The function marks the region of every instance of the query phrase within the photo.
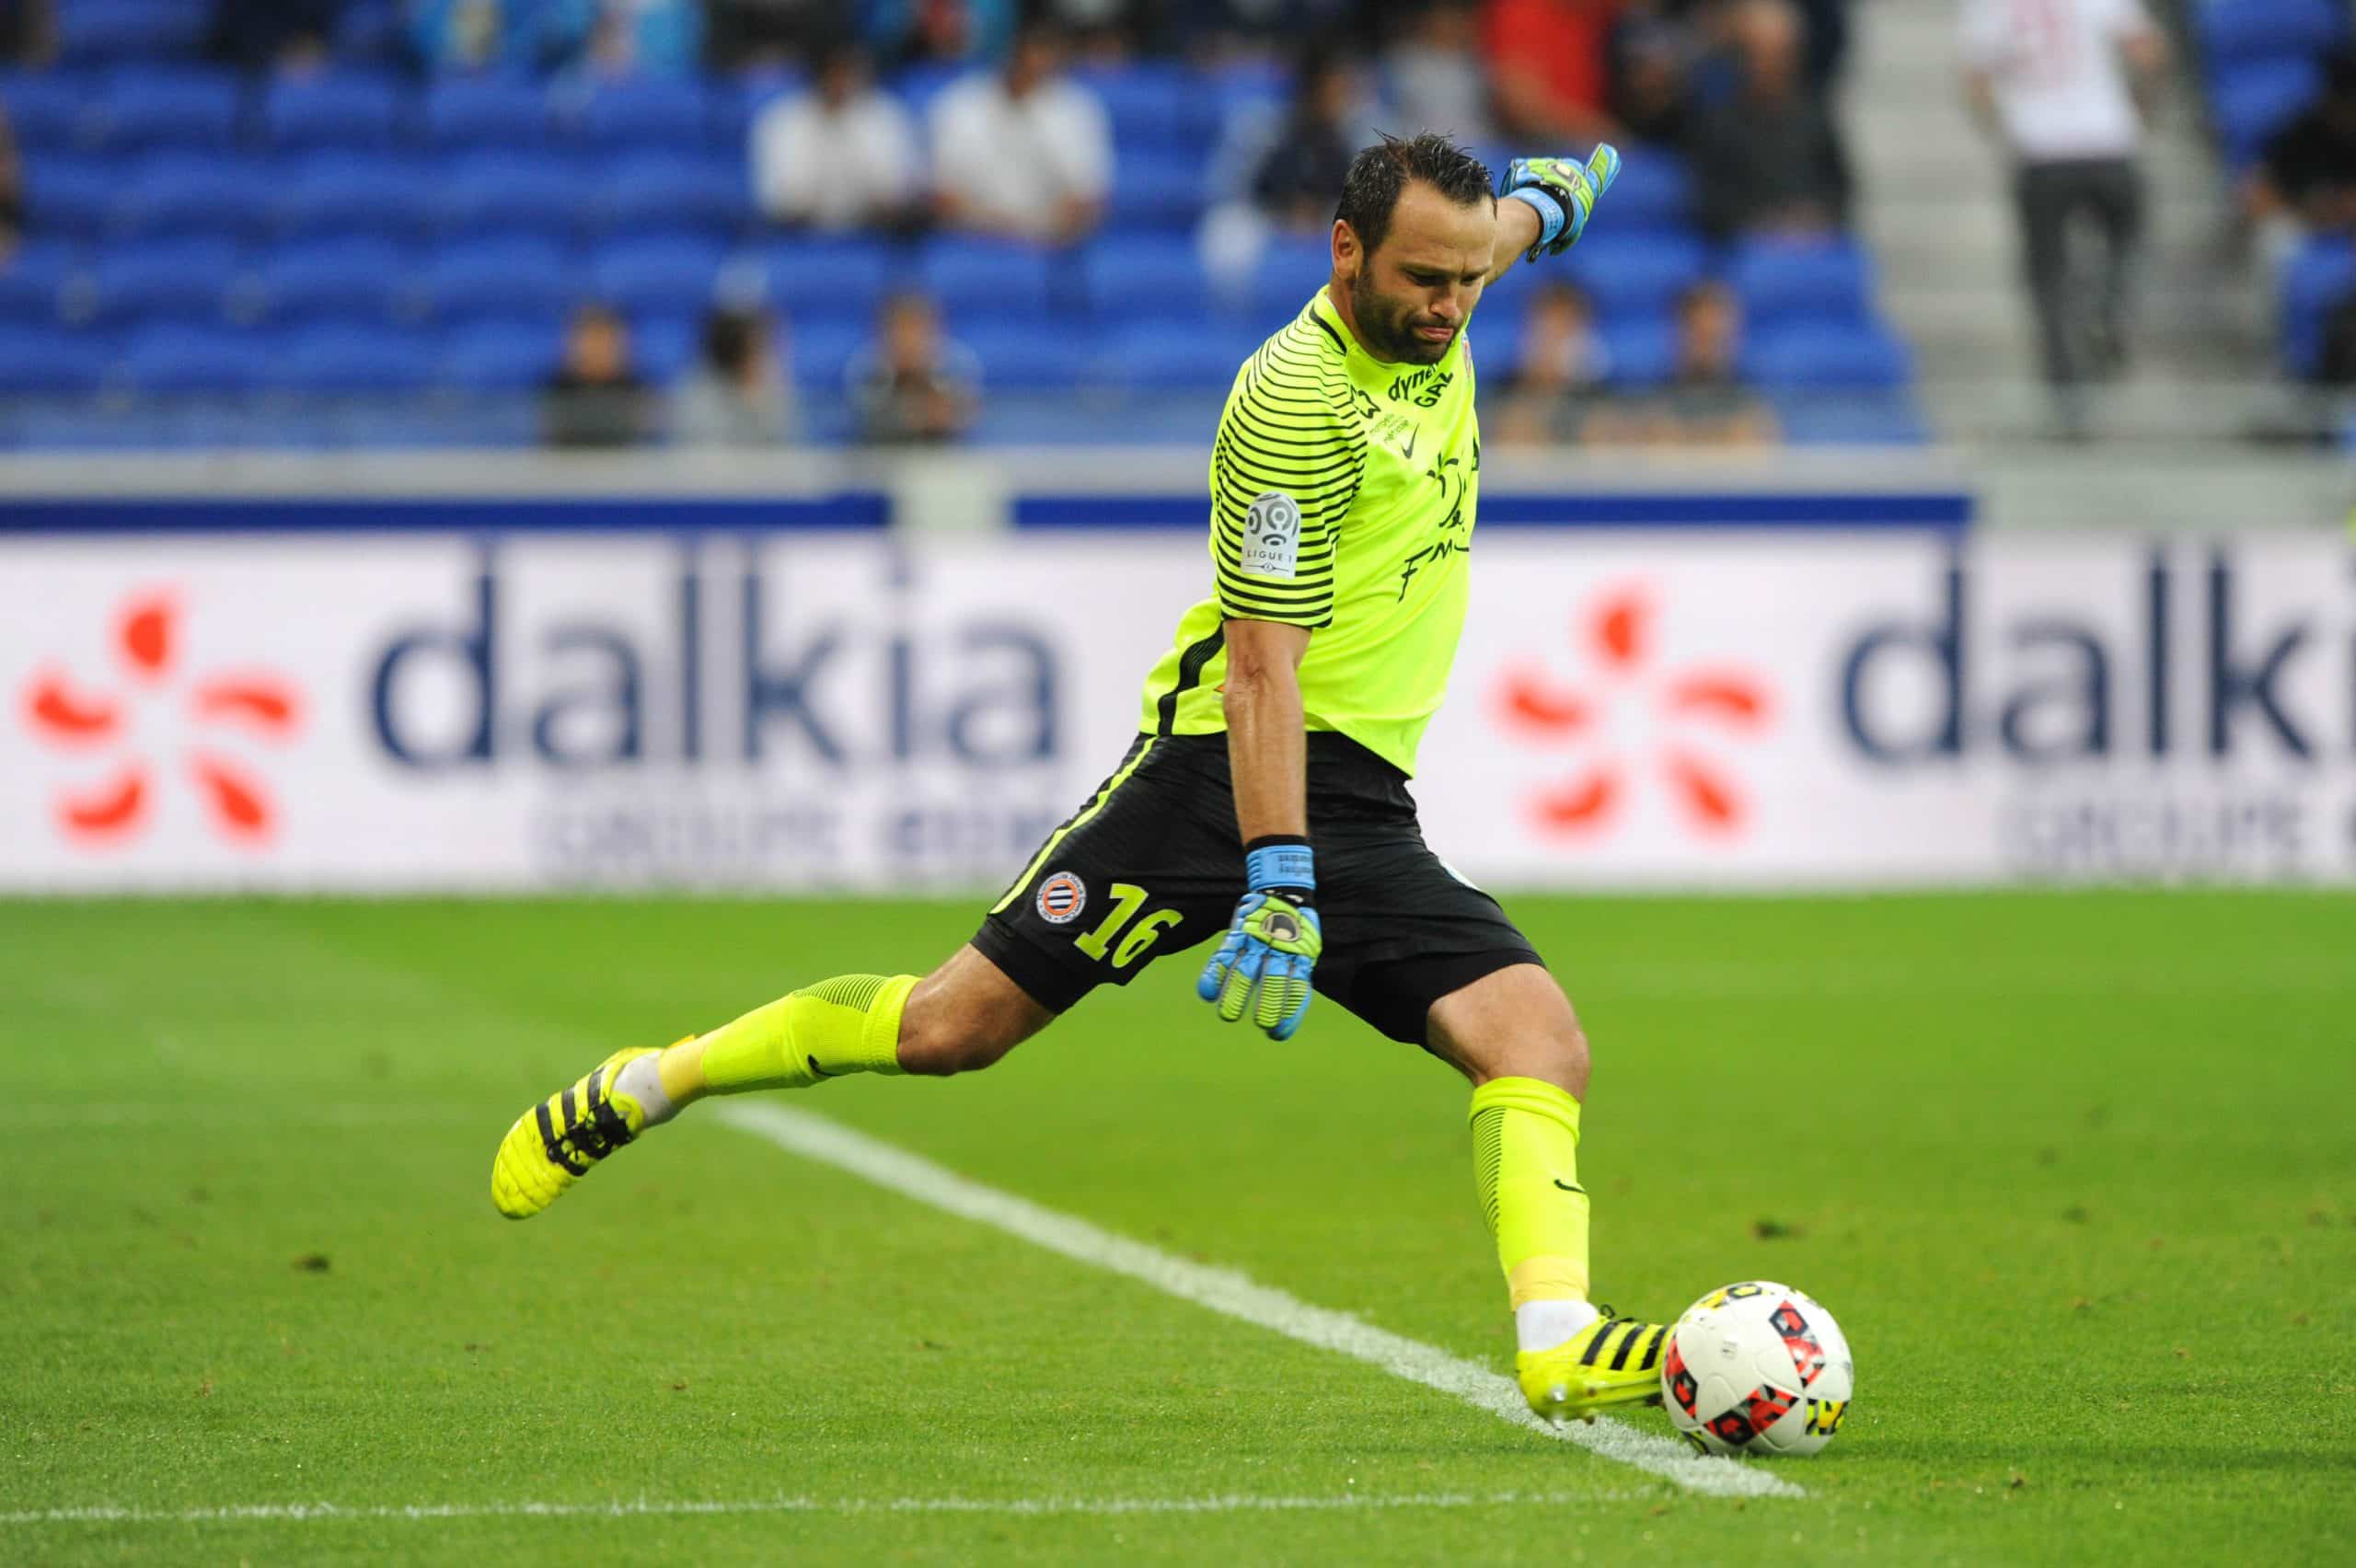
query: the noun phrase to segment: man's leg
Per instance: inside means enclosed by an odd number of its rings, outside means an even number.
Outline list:
[[[517,1120],[501,1145],[493,1165],[493,1202],[510,1218],[528,1217],[548,1206],[604,1155],[709,1094],[806,1088],[825,1079],[862,1071],[944,1075],[987,1066],[1052,1020],[1053,1015],[969,944],[921,982],[912,975],[844,975],[805,986],[711,1032],[663,1049],[625,1050]]]
[[[1600,1407],[1657,1399],[1658,1357],[1667,1333],[1661,1326],[1611,1316],[1589,1304],[1588,1239],[1589,1200],[1576,1171],[1580,1118],[1589,1074],[1589,1046],[1565,996],[1543,966],[1522,963],[1497,970],[1438,999],[1428,1012],[1426,1047],[1461,1070],[1474,1086],[1471,1110],[1478,1192],[1497,1247],[1515,1319],[1520,1381],[1532,1407],[1546,1416],[1590,1418]]]
[[[2062,165],[2027,163],[2016,172],[2015,188],[2023,248],[2023,268],[2038,331],[2044,376],[2052,386],[2072,386],[2083,378],[2070,312],[2068,282],[2067,226],[2074,198],[2070,173]]]

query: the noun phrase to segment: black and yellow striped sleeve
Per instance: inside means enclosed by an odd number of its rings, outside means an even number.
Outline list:
[[[1306,317],[1268,340],[1247,366],[1222,416],[1213,455],[1211,533],[1218,600],[1224,617],[1319,628],[1330,624],[1333,615],[1334,571],[1345,517],[1356,497],[1367,459],[1367,438],[1354,412],[1345,363],[1317,321]]]

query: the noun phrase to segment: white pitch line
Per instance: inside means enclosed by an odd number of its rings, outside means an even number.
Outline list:
[[[81,1524],[202,1524],[495,1518],[609,1518],[786,1514],[963,1514],[1034,1516],[1157,1515],[1464,1508],[1567,1505],[1644,1500],[1644,1493],[1553,1491],[1308,1496],[1231,1494],[1168,1498],[1026,1498],[907,1497],[884,1499],[787,1497],[713,1501],[636,1499],[579,1504],[540,1502],[355,1505],[325,1503],[237,1505],[174,1510],[101,1505],[0,1513],[0,1528]]]
[[[817,1115],[772,1102],[730,1104],[720,1111],[721,1119],[801,1156],[835,1166],[930,1206],[1002,1230],[1072,1260],[1140,1281],[1170,1295],[1312,1345],[1354,1357],[1407,1380],[1441,1390],[1522,1428],[1574,1443],[1601,1457],[1712,1496],[1805,1496],[1800,1487],[1743,1462],[1695,1455],[1677,1443],[1605,1418],[1593,1424],[1545,1423],[1532,1413],[1514,1382],[1471,1360],[1372,1326],[1347,1313],[1319,1308],[1233,1271],[1199,1264],[964,1177],[947,1168]]]

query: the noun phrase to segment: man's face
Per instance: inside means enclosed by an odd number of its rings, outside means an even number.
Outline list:
[[[1493,261],[1496,224],[1494,202],[1485,197],[1460,207],[1426,182],[1411,181],[1402,193],[1380,247],[1369,256],[1346,225],[1336,225],[1337,264],[1349,289],[1357,328],[1367,350],[1384,362],[1430,365],[1445,356],[1476,305]]]

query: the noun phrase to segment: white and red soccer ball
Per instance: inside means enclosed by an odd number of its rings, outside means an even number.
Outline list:
[[[1755,1280],[1724,1286],[1700,1298],[1672,1325],[1661,1366],[1664,1404],[1674,1425],[1699,1452],[1724,1455],[1806,1456],[1822,1450],[1837,1431],[1854,1392],[1854,1365],[1844,1336],[1828,1310],[1808,1296],[1784,1285]]]

